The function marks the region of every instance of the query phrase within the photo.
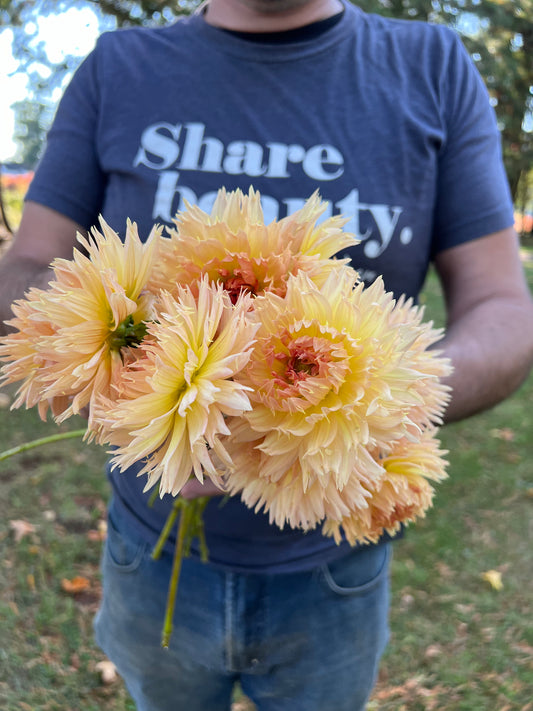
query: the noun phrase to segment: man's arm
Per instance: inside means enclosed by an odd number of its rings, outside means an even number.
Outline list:
[[[459,420],[489,408],[506,398],[520,386],[527,376],[533,363],[533,303],[524,274],[519,254],[517,234],[510,228],[441,252],[436,258],[435,264],[443,289],[447,313],[446,337],[435,347],[444,349],[444,354],[451,358],[455,372],[446,380],[452,388],[452,398],[445,415],[446,422]]]
[[[85,232],[82,227],[72,220],[49,208],[33,202],[28,202],[24,209],[20,226],[10,248],[0,261],[0,336],[8,331],[4,321],[12,317],[11,305],[14,300],[21,298],[30,286],[45,288],[53,275],[49,268],[50,263],[57,257],[72,258],[73,248],[76,243],[76,232]]]

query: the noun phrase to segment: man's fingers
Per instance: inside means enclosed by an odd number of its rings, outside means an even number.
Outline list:
[[[183,487],[180,492],[180,494],[183,498],[190,499],[196,498],[202,496],[221,496],[225,494],[225,492],[210,480],[206,478],[203,483],[202,483],[196,479],[189,480]]]

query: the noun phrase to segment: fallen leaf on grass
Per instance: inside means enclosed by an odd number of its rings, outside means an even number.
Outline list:
[[[495,428],[490,431],[490,435],[495,438],[500,439],[504,441],[513,441],[515,437],[514,431],[509,428]]]
[[[406,592],[401,595],[400,603],[400,607],[401,611],[405,611],[412,607],[415,601],[415,597],[409,592]]]
[[[61,587],[66,593],[75,595],[85,591],[90,588],[90,581],[86,578],[82,576],[76,576],[70,580],[65,578],[61,580]]]
[[[424,652],[425,658],[430,659],[440,656],[442,653],[442,647],[438,644],[432,644],[427,647]]]
[[[74,651],[71,655],[70,660],[70,666],[72,670],[77,671],[80,667],[80,660],[79,655],[75,652]]]
[[[523,642],[517,642],[512,645],[513,650],[517,651],[533,658],[533,646],[527,644]],[[533,702],[531,702],[532,708],[533,706]]]
[[[102,661],[97,663],[95,668],[98,673],[103,684],[106,685],[112,684],[118,678],[117,671],[115,665],[111,661],[107,660]]]
[[[404,701],[409,704],[398,708],[411,708],[413,702],[422,701],[426,711],[436,711],[440,703],[439,699],[444,693],[448,693],[448,689],[441,685],[438,685],[432,688],[425,686],[423,676],[415,676],[408,680],[402,685],[380,688],[375,691],[372,698],[378,701],[389,701],[396,698],[399,703]]]
[[[481,574],[482,579],[489,583],[492,588],[499,591],[503,588],[502,575],[500,571],[494,570],[488,570]]]
[[[10,529],[14,531],[14,537],[16,543],[20,542],[24,537],[29,535],[35,533],[36,527],[32,524],[27,521],[23,520],[9,520]]]
[[[454,577],[454,572],[448,565],[441,561],[439,561],[436,565],[439,575],[444,579],[450,579]]]
[[[471,615],[475,608],[474,604],[470,603],[471,604],[463,604],[459,603],[454,606],[454,607],[456,611],[464,615],[472,616]]]
[[[102,542],[106,540],[107,534],[107,522],[101,519],[98,523],[98,529],[91,529],[87,532],[87,536],[88,540],[98,542]]]

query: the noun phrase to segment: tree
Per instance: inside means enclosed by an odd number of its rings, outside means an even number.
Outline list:
[[[484,10],[483,23],[478,31],[465,36],[465,44],[478,64],[479,69],[486,82],[494,104],[501,132],[505,164],[513,196],[517,198],[520,179],[533,166],[533,126],[527,127],[533,116],[533,0],[508,1],[492,0],[481,4]]]
[[[516,199],[521,176],[533,166],[533,68],[530,60],[533,55],[533,0],[419,0],[354,0],[356,4],[366,11],[409,20],[421,20],[448,25],[459,33],[483,76],[491,96],[501,130],[504,159],[513,195]],[[0,30],[8,24],[15,31],[15,49],[23,70],[29,72],[34,96],[46,106],[53,91],[75,67],[81,59],[69,57],[54,67],[50,78],[44,85],[36,67],[50,65],[43,47],[29,42],[33,28],[30,20],[38,14],[60,13],[72,7],[92,7],[97,14],[103,26],[124,26],[169,23],[180,15],[188,14],[198,6],[200,0],[36,0],[0,0]]]
[[[73,8],[91,8],[97,17],[102,30],[134,25],[163,24],[174,20],[178,15],[190,12],[199,3],[194,0],[118,0],[36,0],[0,0],[0,30],[10,27],[13,34],[13,52],[19,62],[19,70],[28,76],[29,98],[14,105],[16,130],[15,136],[18,146],[16,160],[28,167],[34,167],[41,151],[55,109],[57,92],[80,63],[82,56],[66,56],[59,62],[51,62],[43,43],[36,41],[38,28],[35,22],[36,17],[58,14]]]
[[[126,26],[143,25],[149,23],[163,24],[181,15],[190,13],[200,4],[200,0],[0,0],[0,28],[4,26],[19,27],[39,15],[58,14],[70,8],[92,7],[97,14],[104,16],[110,16],[114,18],[118,26]]]
[[[448,25],[458,32],[476,64],[488,88],[501,131],[504,160],[512,194],[516,200],[521,176],[533,166],[533,66],[531,58],[533,54],[533,0],[417,0],[357,0],[356,4],[368,11],[402,19],[421,20]]]
[[[44,145],[47,128],[50,124],[53,107],[40,101],[17,101],[13,106],[16,118],[15,133],[14,137],[19,146],[14,161],[31,170],[36,166]]]

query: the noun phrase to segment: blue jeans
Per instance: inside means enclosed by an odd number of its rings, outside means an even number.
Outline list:
[[[229,711],[233,686],[237,681],[260,711],[363,711],[375,681],[379,660],[388,640],[388,565],[391,544],[369,547],[334,562],[303,573],[269,575],[236,573],[215,569],[192,558],[184,560],[178,591],[172,638],[168,649],[161,648],[160,642],[171,563],[169,554],[153,562],[147,544],[134,540],[118,528],[111,509],[103,561],[103,600],[95,621],[96,642],[117,667],[139,711]]]

